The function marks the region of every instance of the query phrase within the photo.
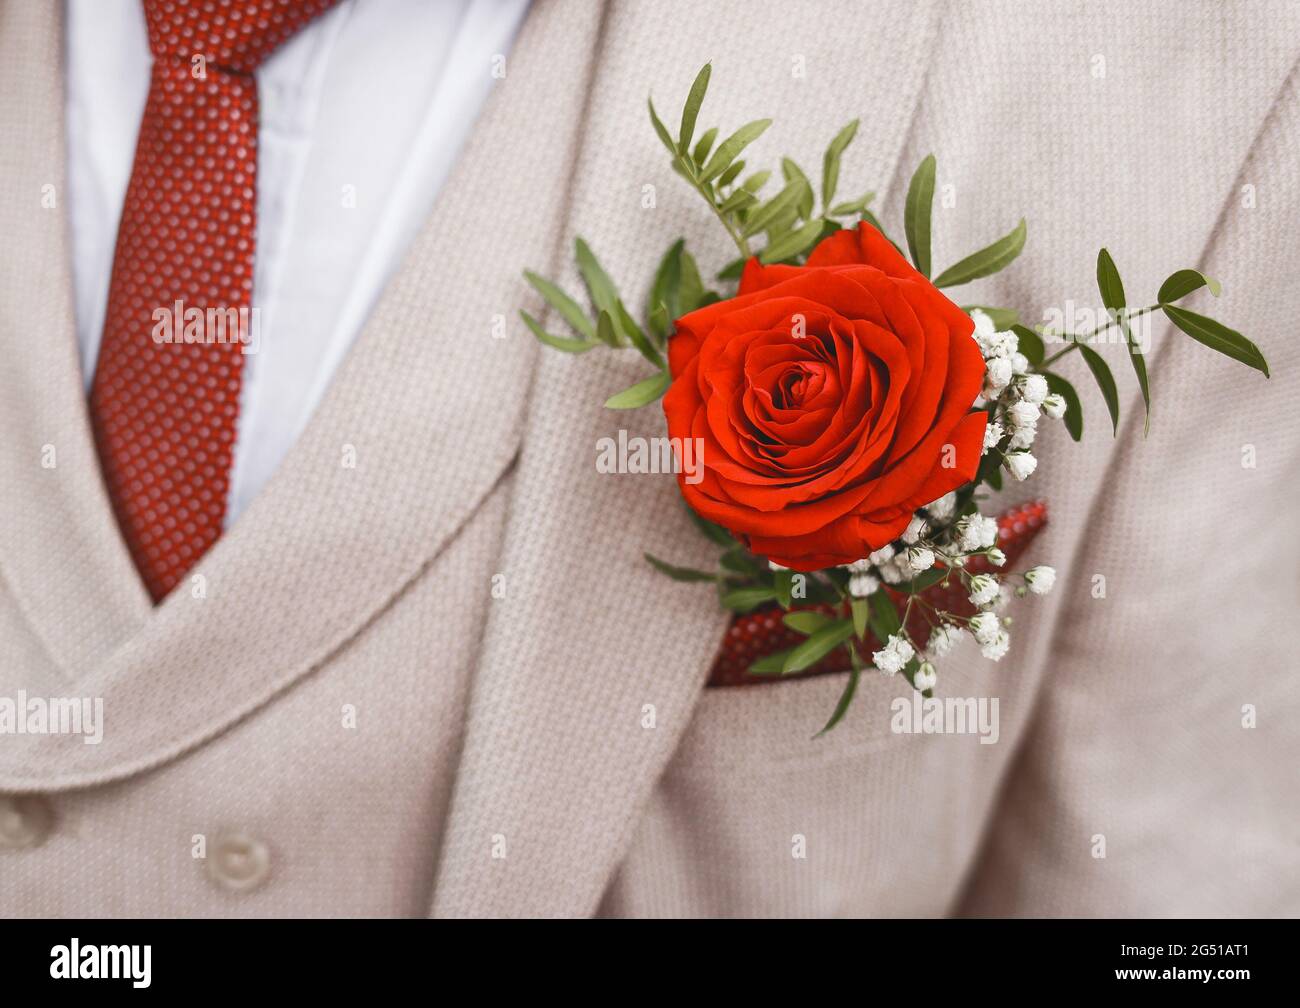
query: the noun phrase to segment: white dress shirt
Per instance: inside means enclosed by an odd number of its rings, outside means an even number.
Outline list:
[[[225,521],[228,528],[268,480],[301,432],[406,249],[428,214],[497,76],[527,6],[527,0],[345,0],[292,38],[257,70],[260,110],[256,245],[253,304],[261,318],[258,348],[244,357],[238,434]],[[132,167],[137,133],[148,90],[151,59],[141,0],[67,0],[67,121],[69,198],[78,338],[85,382],[89,391],[101,339],[119,219]]]

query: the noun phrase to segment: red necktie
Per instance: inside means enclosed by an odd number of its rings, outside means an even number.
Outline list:
[[[90,395],[90,414],[108,493],[131,554],[154,601],[162,599],[217,540],[222,528],[235,441],[243,358],[241,341],[251,331],[257,171],[258,94],[253,72],[277,47],[337,0],[231,0],[187,3],[179,0],[143,0],[154,64],[132,172],[120,221],[102,342]]]

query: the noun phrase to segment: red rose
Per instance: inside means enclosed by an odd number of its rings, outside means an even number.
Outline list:
[[[685,499],[698,514],[732,531],[754,552],[796,570],[809,571],[858,560],[900,536],[915,511],[974,478],[980,461],[987,414],[970,410],[983,382],[984,366],[969,317],[915,270],[879,232],[865,223],[824,239],[803,266],[761,266],[755,259],[747,263],[736,298],[713,303],[679,319],[669,347],[672,384],[663,401],[670,437],[703,439],[702,476],[678,476]]]

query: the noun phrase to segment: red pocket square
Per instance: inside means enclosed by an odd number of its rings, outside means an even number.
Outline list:
[[[749,665],[761,658],[796,645],[806,638],[784,625],[780,607],[773,604],[750,613],[737,615],[728,629],[707,683],[710,688],[764,684],[848,670],[850,663],[848,651],[842,646],[808,670],[787,676],[753,675],[748,673]],[[1047,506],[1041,500],[1010,509],[998,517],[1000,547],[1007,557],[1004,569],[1013,566],[1047,523]],[[976,611],[962,586],[955,579],[946,585],[938,583],[924,590],[920,595],[935,608],[969,616]],[[925,617],[919,607],[914,610],[908,629],[915,640],[928,640],[929,632]],[[984,557],[974,557],[966,568],[975,574],[993,569]],[[858,645],[860,653],[869,660],[870,651],[879,649],[879,643],[870,637]],[[799,607],[834,614],[835,607],[824,604]],[[905,596],[888,589],[897,601]],[[843,606],[839,615],[847,615],[847,607]]]

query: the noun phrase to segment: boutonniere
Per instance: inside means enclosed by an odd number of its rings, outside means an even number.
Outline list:
[[[733,681],[844,667],[850,675],[823,732],[841,720],[864,670],[903,676],[927,698],[938,681],[936,662],[968,634],[992,662],[1008,653],[1010,620],[1001,614],[1009,595],[1046,594],[1056,578],[1052,566],[1010,567],[1047,514],[1040,503],[995,519],[979,507],[1004,480],[1028,480],[1039,463],[1032,449],[1039,423],[1060,420],[1076,442],[1084,432],[1081,397],[1053,366],[1077,352],[1096,381],[1116,434],[1121,405],[1104,348],[1119,343],[1136,375],[1149,421],[1150,389],[1144,353],[1151,314],[1159,312],[1196,342],[1268,375],[1261,350],[1237,331],[1175,303],[1204,286],[1217,297],[1218,284],[1194,269],[1177,270],[1161,285],[1154,304],[1131,309],[1117,267],[1104,247],[1097,257],[1097,281],[1104,312],[1087,332],[1023,324],[1011,308],[957,304],[946,292],[1004,269],[1017,258],[1027,238],[1024,219],[995,242],[935,274],[931,266],[931,222],[936,160],[926,157],[910,180],[903,221],[904,252],[871,211],[872,193],[837,202],[840,162],[858,129],[856,119],[834,136],[824,154],[819,190],[792,159],[782,158],[778,192],[770,170],[748,171],[741,154],[772,122],[752,121],[720,141],[714,127],[695,135],[711,71],[706,64],[688,93],[675,139],[650,103],[650,120],[677,173],[714,214],[739,254],[714,273],[723,290],[712,289],[681,239],[671,243],[654,276],[642,324],[635,320],[588,245],[576,242],[577,264],[590,296],[590,312],[548,280],[529,272],[525,277],[573,332],[554,336],[526,312],[522,319],[543,344],[572,354],[604,348],[639,352],[654,369],[650,376],[606,400],[610,409],[641,408],[662,399],[682,494],[696,524],[722,551],[717,571],[686,569],[647,554],[647,561],[675,580],[716,582],[722,605],[738,614],[715,672]]]

